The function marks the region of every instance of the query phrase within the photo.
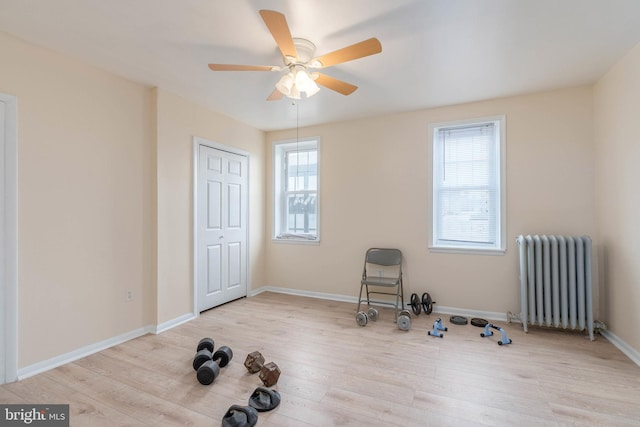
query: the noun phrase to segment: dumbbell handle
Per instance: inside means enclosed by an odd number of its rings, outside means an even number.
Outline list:
[[[232,350],[228,347],[224,346],[219,348],[216,352],[212,354],[208,349],[203,349],[197,352],[195,356],[194,355],[193,366],[194,370],[198,371],[198,368],[206,362],[211,360],[217,363],[221,368],[227,365],[233,356]],[[223,350],[221,353],[221,349],[227,349],[230,354],[229,358],[226,360],[226,354]]]

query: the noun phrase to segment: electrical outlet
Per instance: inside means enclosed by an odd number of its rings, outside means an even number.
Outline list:
[[[126,301],[132,301],[133,297],[133,293],[132,290],[127,290],[126,293]]]

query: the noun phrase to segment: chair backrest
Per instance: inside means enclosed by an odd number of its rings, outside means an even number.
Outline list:
[[[398,249],[376,248],[371,248],[367,250],[365,259],[365,263],[380,265],[385,266],[401,266],[402,262],[402,252]]]

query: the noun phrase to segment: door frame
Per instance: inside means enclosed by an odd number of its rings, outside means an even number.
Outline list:
[[[231,153],[237,155],[243,156],[247,158],[247,198],[246,202],[247,210],[246,241],[247,246],[245,264],[244,264],[247,281],[247,287],[246,294],[249,294],[249,287],[251,282],[250,253],[250,196],[250,153],[246,151],[199,137],[195,136],[193,138],[193,207],[193,271],[193,313],[196,317],[200,315],[198,308],[198,205],[198,187],[199,165],[199,147],[202,146]]]
[[[17,97],[0,93],[0,102],[4,103],[4,113],[5,129],[3,143],[0,147],[2,151],[0,158],[0,172],[3,176],[4,182],[4,188],[0,188],[0,196],[2,203],[0,207],[3,211],[4,222],[0,224],[4,245],[0,254],[0,300],[4,314],[3,320],[0,324],[0,337],[1,343],[0,356],[3,367],[0,377],[0,384],[17,381],[17,354],[18,308],[17,272],[17,238],[18,234],[17,221],[17,197],[18,193],[17,178],[18,163],[17,118]]]

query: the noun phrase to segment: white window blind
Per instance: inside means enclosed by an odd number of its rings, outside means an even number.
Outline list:
[[[480,249],[501,249],[501,212],[500,143],[501,124],[498,120],[455,125],[437,126],[433,127],[433,247]]]
[[[319,141],[315,139],[307,139],[302,141],[290,142],[279,142],[274,144],[274,232],[273,239],[281,241],[319,241],[318,219],[319,173],[318,163],[319,157]]]

